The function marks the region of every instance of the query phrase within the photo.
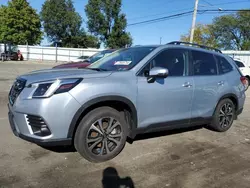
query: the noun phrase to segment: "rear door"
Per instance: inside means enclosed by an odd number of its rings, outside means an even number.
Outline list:
[[[213,54],[206,52],[197,50],[191,50],[191,54],[192,58],[191,62],[192,66],[192,72],[194,80],[194,95],[192,105],[192,113],[191,117],[193,120],[211,117],[213,113],[218,100],[218,96],[221,96],[224,91],[224,86],[226,79],[223,75],[219,74],[218,66],[215,58]]]

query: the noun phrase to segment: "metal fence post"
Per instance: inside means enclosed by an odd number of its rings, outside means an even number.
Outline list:
[[[69,56],[68,61],[70,61],[70,52],[71,52],[69,48]]]
[[[29,50],[28,41],[26,44],[26,50],[27,56],[27,60],[29,60]]]
[[[56,63],[57,61],[57,41],[56,43]]]
[[[42,62],[43,60],[43,46],[41,46],[42,52]]]

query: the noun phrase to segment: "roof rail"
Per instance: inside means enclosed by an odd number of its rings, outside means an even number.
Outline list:
[[[194,46],[199,47],[205,49],[212,50],[217,52],[222,53],[221,50],[215,48],[202,45],[201,45],[194,43],[186,42],[178,41],[174,41],[166,44],[179,45],[181,45],[182,44]]]

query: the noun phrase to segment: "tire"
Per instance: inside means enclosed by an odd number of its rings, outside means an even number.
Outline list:
[[[120,112],[110,107],[99,107],[89,112],[81,121],[76,131],[74,139],[74,144],[77,151],[86,159],[91,162],[95,162],[95,163],[107,161],[117,156],[121,152],[125,145],[127,139],[128,131],[128,126],[125,120],[124,116],[122,116]]]
[[[232,125],[236,115],[235,110],[235,106],[231,99],[222,99],[218,104],[214,113],[212,121],[210,125],[210,127],[214,130],[218,132],[224,132],[228,130]]]

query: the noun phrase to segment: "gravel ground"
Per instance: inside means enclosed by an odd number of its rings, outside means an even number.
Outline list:
[[[115,182],[118,184],[126,184],[131,187],[132,183],[137,188],[153,187],[157,188],[164,187],[182,188],[231,187],[241,187],[239,188],[249,187],[250,181],[250,127],[249,123],[250,119],[249,114],[250,109],[249,90],[247,93],[247,98],[244,111],[234,123],[232,128],[227,133],[217,133],[204,128],[196,129],[189,129],[182,132],[166,132],[141,136],[136,139],[131,145],[128,142],[121,154],[114,159],[105,163],[95,164],[89,162],[84,159],[76,152],[69,148],[53,148],[54,151],[45,149],[15,137],[11,131],[7,117],[7,92],[15,77],[20,74],[33,70],[53,67],[55,63],[5,62],[0,64],[0,171],[0,187],[65,187],[98,188],[103,187],[103,182]],[[110,180],[107,176],[117,172],[116,177]]]

